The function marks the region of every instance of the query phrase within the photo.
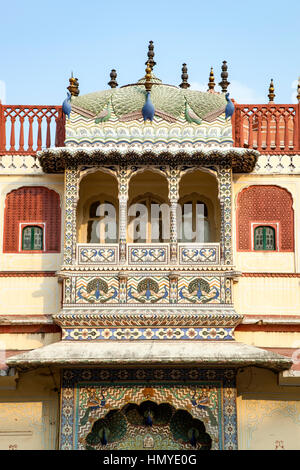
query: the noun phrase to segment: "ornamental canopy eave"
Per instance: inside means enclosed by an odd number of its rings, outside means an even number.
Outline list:
[[[122,341],[122,343],[107,340],[100,343],[85,341],[61,341],[7,359],[7,365],[21,369],[30,369],[39,367],[50,366],[66,367],[71,366],[121,366],[135,365],[146,367],[157,365],[206,367],[227,367],[237,368],[249,366],[254,366],[279,371],[290,369],[293,360],[275,353],[234,341],[170,341],[166,340],[162,341],[149,340],[143,341],[143,347],[132,341]]]
[[[67,168],[76,167],[84,165],[93,166],[103,165],[122,164],[135,165],[139,164],[148,165],[159,165],[163,164],[174,165],[182,164],[187,165],[197,165],[204,166],[219,165],[232,167],[233,172],[238,173],[250,173],[254,168],[259,155],[258,151],[250,149],[227,147],[199,147],[184,145],[166,145],[158,146],[154,145],[128,144],[107,144],[102,147],[61,147],[46,149],[37,153],[37,157],[45,173],[62,173]]]

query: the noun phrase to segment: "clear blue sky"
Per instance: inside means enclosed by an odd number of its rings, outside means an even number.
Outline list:
[[[79,79],[81,94],[106,88],[111,68],[117,68],[119,85],[132,83],[144,75],[148,40],[154,40],[156,65],[154,73],[166,83],[179,84],[182,62],[188,63],[189,82],[195,87],[207,83],[210,67],[214,66],[216,81],[220,81],[220,69],[223,59],[228,61],[232,95],[240,101],[265,102],[270,79],[274,79],[277,103],[290,103],[292,99],[292,84],[300,74],[300,0],[279,1],[253,0],[249,2],[242,1],[162,0],[117,0],[105,1],[52,0],[46,3],[39,0],[15,0],[9,2],[2,0],[0,10],[0,80],[6,84],[6,104],[60,104],[64,100],[71,69]]]

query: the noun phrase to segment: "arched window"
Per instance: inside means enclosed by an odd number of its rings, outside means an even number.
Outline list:
[[[26,226],[22,231],[22,250],[43,250],[43,230],[41,227],[37,226]]]
[[[241,190],[237,199],[237,247],[238,251],[247,251],[258,250],[257,246],[263,246],[263,237],[265,237],[266,246],[270,246],[268,242],[274,238],[275,248],[264,248],[270,250],[275,250],[281,252],[289,252],[294,251],[294,220],[293,199],[291,194],[284,188],[273,185],[252,185]],[[250,227],[277,227],[274,233],[272,230],[265,231],[259,230],[257,233],[257,243],[253,243],[253,229]]]
[[[169,208],[167,204],[162,205],[162,201],[150,194],[144,196],[134,200],[130,205],[128,213],[129,217],[128,222],[128,234],[131,241],[135,243],[157,243],[169,241],[169,224],[168,220],[169,216]],[[164,231],[163,218],[166,223]]]
[[[211,228],[208,213],[207,205],[202,201],[201,201],[197,195],[189,197],[182,200],[180,202],[182,210],[182,222],[180,230],[181,233],[178,234],[178,240],[182,242],[196,242],[203,243],[211,241]]]
[[[267,226],[260,226],[255,228],[254,233],[254,249],[257,250],[262,250],[269,251],[274,250],[276,249],[275,240],[275,230],[273,227]]]
[[[100,199],[92,203],[89,208],[89,216],[87,224],[87,243],[116,243],[118,240],[118,228],[116,210],[115,205],[110,201],[104,199]]]
[[[3,240],[3,253],[16,253],[23,250],[42,251],[45,253],[60,253],[61,217],[60,198],[57,192],[46,187],[38,186],[23,186],[8,193],[5,202]],[[24,231],[28,226],[36,228],[33,230]],[[32,237],[37,241],[31,244]],[[35,248],[39,243],[42,248]],[[29,243],[33,248],[29,248]],[[41,244],[38,239],[42,240]],[[33,235],[29,235],[32,231]]]

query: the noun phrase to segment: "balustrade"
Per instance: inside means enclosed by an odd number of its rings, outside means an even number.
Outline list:
[[[300,104],[290,105],[272,104],[262,105],[243,105],[235,104],[235,112],[232,119],[233,133],[234,143],[235,147],[250,148],[256,149],[261,153],[294,153],[300,151],[300,123],[299,116]]]
[[[16,105],[0,105],[0,155],[29,155],[34,156],[37,151],[54,146],[59,147],[64,146],[65,132],[65,117],[60,106],[38,106]]]
[[[300,152],[300,104],[273,104],[251,105],[235,104],[235,112],[232,119],[234,147],[253,148],[262,153],[293,153]],[[35,155],[39,150],[53,146],[60,147],[64,146],[65,132],[65,117],[60,106],[0,105],[0,155]]]

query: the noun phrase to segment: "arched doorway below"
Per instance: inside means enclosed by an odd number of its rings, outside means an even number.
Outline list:
[[[173,406],[168,403],[164,403],[158,404],[152,401],[148,400],[139,404],[129,403],[119,409],[111,410],[104,417],[97,420],[93,423],[92,428],[85,437],[85,448],[88,450],[109,450],[113,449],[124,450],[181,450],[209,450],[213,441],[207,432],[202,421],[193,417],[188,411],[180,409],[176,410]],[[82,421],[86,418],[82,417]]]

